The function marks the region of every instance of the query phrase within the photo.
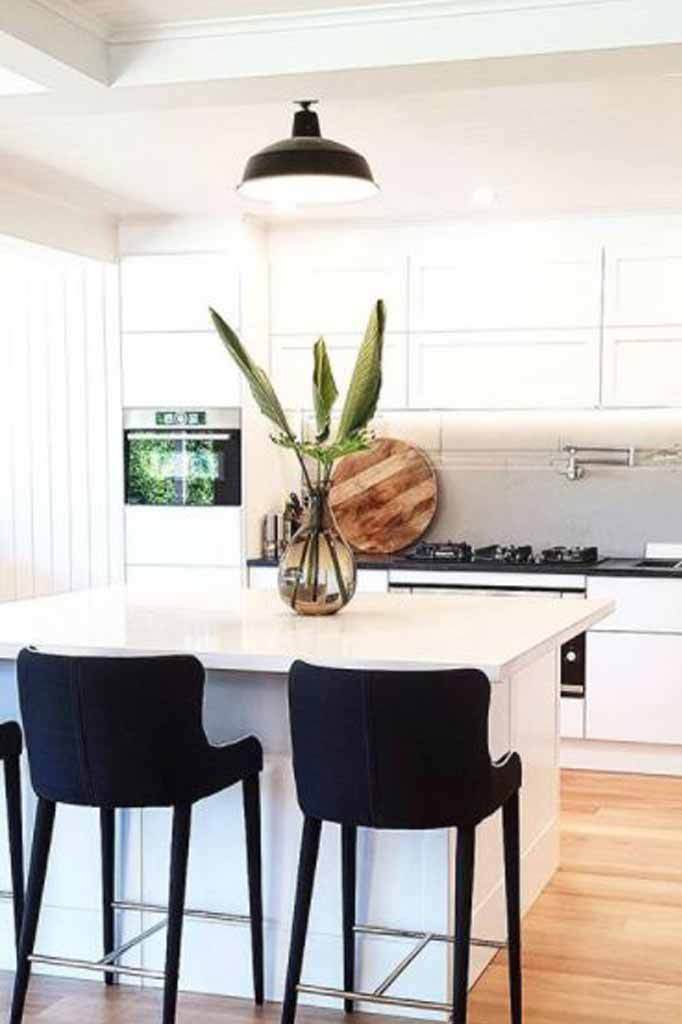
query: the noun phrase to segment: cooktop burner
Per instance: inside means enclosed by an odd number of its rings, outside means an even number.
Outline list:
[[[595,546],[581,547],[571,547],[557,546],[545,549],[540,554],[535,554],[531,545],[514,545],[496,544],[475,548],[465,542],[421,542],[405,556],[411,560],[425,562],[476,563],[495,563],[503,565],[531,565],[535,564],[554,565],[583,565],[594,564],[599,561],[598,550]]]

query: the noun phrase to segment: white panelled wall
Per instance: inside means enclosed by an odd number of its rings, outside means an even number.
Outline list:
[[[68,256],[9,240],[0,240],[0,291],[3,311],[2,360],[0,387],[3,427],[0,433],[0,475],[3,482],[0,509],[0,600],[10,600],[105,584],[123,578],[122,468],[121,453],[120,333],[118,323],[118,278],[115,264]]]

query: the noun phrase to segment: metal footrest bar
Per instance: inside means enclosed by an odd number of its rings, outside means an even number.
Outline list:
[[[221,923],[250,925],[250,915],[216,912],[189,908],[184,911],[184,917]],[[167,906],[133,901],[118,901],[112,901],[112,907],[117,910],[128,910],[162,914],[166,915],[168,911]]]
[[[444,933],[427,933],[420,931],[361,924],[353,927],[356,933],[371,935],[405,938],[425,939],[428,935],[431,941],[454,943],[454,936]],[[495,949],[506,949],[509,944],[505,941],[473,938],[469,941],[472,946]]]
[[[348,991],[341,989],[317,985],[299,984],[296,989],[302,993],[340,998],[346,1000],[360,1001],[396,1007],[403,1007],[421,1010],[443,1011],[449,1014],[452,1010],[452,1005],[448,1003],[414,999],[406,997],[394,997],[372,993]]]
[[[114,963],[127,952],[143,941],[159,931],[167,927],[167,919],[164,919],[118,947],[110,953],[100,959],[97,963],[104,965]]]
[[[0,899],[9,901],[13,901],[14,896],[13,892],[9,890],[0,890]]]
[[[429,943],[432,938],[432,934],[427,934],[421,940],[389,974],[379,986],[374,990],[374,996],[382,996],[393,984]]]
[[[28,957],[31,962],[44,964],[52,966],[70,968],[115,974],[122,974],[158,980],[164,980],[164,972],[130,966],[130,967],[108,963],[91,961],[39,954],[33,954]]]
[[[307,984],[299,984],[296,989],[302,993],[362,1002],[427,1011],[440,1011],[451,1015],[453,1006],[449,1003],[385,995],[387,991],[432,940],[436,942],[454,943],[454,936],[443,933],[435,933],[363,924],[353,926],[355,933],[360,934],[418,940],[416,945],[372,992],[349,991],[333,987]],[[472,939],[470,944],[493,949],[502,949],[507,947],[507,942],[483,939]]]

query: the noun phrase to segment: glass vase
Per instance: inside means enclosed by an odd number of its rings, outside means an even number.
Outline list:
[[[302,615],[328,615],[337,612],[350,601],[356,590],[357,572],[354,554],[339,532],[328,504],[328,489],[321,487],[310,491],[303,525],[292,538],[280,560],[278,587],[281,598],[295,613]]]

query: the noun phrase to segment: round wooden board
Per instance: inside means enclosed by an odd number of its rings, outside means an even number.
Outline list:
[[[437,506],[437,478],[434,470],[425,454],[418,447],[401,440],[382,438],[376,441],[370,450],[347,456],[339,464],[334,474],[330,498],[331,507],[338,526],[346,541],[357,551],[365,553],[386,554],[397,552],[415,543],[425,532],[433,520]]]

